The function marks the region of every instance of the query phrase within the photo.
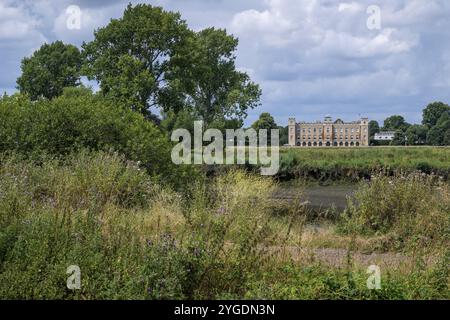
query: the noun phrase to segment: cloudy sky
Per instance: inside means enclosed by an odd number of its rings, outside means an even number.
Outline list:
[[[328,114],[348,120],[356,120],[360,115],[381,121],[391,114],[401,114],[410,122],[420,122],[422,109],[429,102],[438,100],[450,103],[450,0],[371,0],[365,1],[297,0],[156,0],[152,1],[138,1],[162,6],[166,9],[179,11],[191,27],[196,30],[211,26],[225,28],[240,39],[237,64],[239,68],[246,71],[263,89],[262,106],[250,113],[247,123],[254,121],[261,112],[266,111],[274,115],[279,124],[287,124],[287,117],[294,116],[299,120],[317,120]],[[38,0],[22,1],[0,0],[0,91],[15,92],[15,82],[20,73],[20,59],[29,55],[43,43],[58,40],[78,45],[93,38],[93,30],[106,24],[112,18],[120,17],[128,1],[76,0]],[[81,29],[67,29],[67,9],[72,4],[81,8]],[[377,25],[377,15],[372,6],[380,9],[380,29]]]

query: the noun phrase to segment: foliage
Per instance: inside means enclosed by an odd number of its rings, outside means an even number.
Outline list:
[[[137,164],[128,162],[124,158],[114,154],[81,152],[67,157],[64,161],[48,158],[39,165],[15,155],[1,158],[0,175],[1,194],[0,211],[0,296],[4,298],[25,299],[150,299],[213,298],[221,292],[243,296],[249,275],[267,258],[267,254],[260,244],[268,241],[272,234],[267,218],[269,208],[267,198],[273,188],[270,180],[234,171],[213,181],[210,186],[215,192],[210,193],[205,185],[193,185],[192,196],[186,198],[156,185]],[[71,265],[80,265],[82,288],[71,292],[66,286],[66,268]]]
[[[0,151],[9,151],[14,150],[34,159],[40,158],[44,154],[59,155],[63,156],[82,148],[87,148],[93,150],[108,150],[112,149],[124,155],[130,160],[139,161],[144,168],[155,178],[170,184],[180,185],[187,179],[188,173],[195,175],[194,171],[188,168],[173,165],[170,159],[171,145],[169,141],[154,124],[146,120],[143,116],[104,98],[100,95],[93,95],[90,90],[83,88],[66,89],[63,95],[50,101],[43,101],[31,102],[25,97],[18,95],[3,98],[0,102]]]
[[[163,118],[161,122],[161,128],[170,136],[173,131],[177,129],[185,129],[189,131],[193,136],[194,132],[194,121],[201,120],[194,117],[193,113],[189,109],[185,109],[176,113],[170,110],[163,114]]]
[[[369,121],[369,140],[371,145],[376,142],[374,139],[375,134],[380,132],[380,128],[378,122],[374,120],[370,120],[372,121]]]
[[[312,179],[324,183],[330,181],[336,181],[341,180],[354,182],[365,178],[369,178],[373,174],[383,170],[386,174],[394,174],[395,171],[411,172],[420,170],[429,174],[433,173],[442,177],[447,180],[450,176],[450,148],[424,147],[411,147],[407,148],[399,147],[371,147],[369,148],[335,148],[281,149],[280,169],[279,176],[282,179],[291,179],[301,177],[307,179]]]
[[[49,157],[37,163],[22,159],[21,155],[0,156],[0,296],[4,299],[213,299],[228,298],[267,299],[413,299],[448,298],[448,252],[442,249],[436,264],[429,268],[415,267],[411,270],[382,271],[382,290],[368,290],[366,286],[367,274],[357,267],[338,268],[313,261],[294,262],[284,256],[284,241],[289,234],[282,233],[270,224],[271,205],[268,199],[275,187],[271,180],[237,171],[231,171],[213,180],[209,185],[193,184],[190,196],[178,194],[159,186],[136,164],[116,154],[104,153],[91,153],[82,151],[60,160]],[[398,219],[391,227],[400,232],[401,227],[410,226],[401,233],[416,232],[416,243],[421,246],[442,241],[440,248],[446,248],[448,229],[448,189],[439,193],[445,197],[429,216],[420,214],[421,224],[416,225],[417,219]],[[69,290],[66,286],[67,277],[66,270],[69,265],[78,265],[81,270],[81,290]],[[408,196],[406,203],[415,208],[422,208],[424,200]],[[409,196],[413,190],[424,190],[429,187],[409,186],[409,182],[401,182],[406,184]]]
[[[423,111],[423,117],[422,124],[427,126],[430,128],[436,125],[439,119],[442,115],[444,113],[450,113],[450,106],[444,103],[440,102],[433,102],[428,105]]]
[[[190,67],[193,75],[190,79],[189,88],[186,92],[186,105],[193,110],[195,116],[201,119],[205,122],[206,127],[225,128],[221,122],[227,119],[241,121],[247,116],[247,111],[258,106],[261,93],[258,85],[252,82],[246,73],[236,70],[235,61],[235,52],[239,41],[224,30],[211,28],[207,28],[195,34],[190,50],[193,61]]]
[[[285,145],[289,143],[289,139],[288,135],[289,127],[287,126],[279,126],[278,128],[280,131],[280,146],[281,146]]]
[[[426,144],[428,129],[426,126],[422,125],[412,125],[406,130],[406,134],[407,142],[410,145],[422,145]]]
[[[141,112],[148,116],[150,107],[159,106],[165,108],[172,107],[177,104],[176,99],[177,95],[176,88],[178,80],[173,77],[176,70],[184,70],[187,66],[186,58],[190,56],[185,51],[187,39],[190,32],[185,22],[181,18],[179,13],[168,12],[159,7],[143,4],[133,6],[129,4],[121,18],[111,20],[107,26],[96,30],[94,40],[88,43],[83,43],[83,53],[86,61],[84,71],[89,78],[99,81],[102,93],[113,97],[119,101],[128,105],[134,110]]]
[[[402,116],[398,115],[394,115],[385,119],[384,122],[383,130],[398,130],[405,131],[409,125]]]
[[[113,19],[107,26],[97,30],[93,41],[83,44],[85,63],[84,71],[89,78],[99,81],[103,93],[151,118],[150,108],[159,107],[166,113],[173,112],[176,116],[182,109],[184,118],[189,111],[193,118],[203,120],[207,127],[224,128],[227,121],[240,122],[247,116],[247,110],[258,106],[261,93],[259,86],[252,82],[247,74],[236,70],[235,63],[238,40],[224,31],[210,28],[197,32],[190,30],[180,14],[166,11],[159,7],[143,4],[133,6],[129,4],[121,19]]]
[[[270,113],[265,112],[260,115],[259,119],[252,124],[252,128],[258,131],[258,130],[263,129],[269,130],[273,129],[277,129],[277,125],[274,119],[270,114]]]
[[[440,182],[435,177],[416,172],[405,176],[400,174],[390,177],[381,174],[373,176],[369,184],[363,183],[353,199],[349,199],[348,208],[343,218],[345,229],[364,234],[389,234],[395,246],[406,246],[411,249],[418,246],[422,248],[431,247],[448,247],[450,243],[450,191],[448,185]]]
[[[450,145],[450,113],[443,113],[437,122],[435,126],[430,129],[427,136],[427,143],[431,145],[437,145],[435,146],[446,145]]]
[[[44,44],[30,57],[25,57],[21,64],[22,74],[17,80],[18,88],[22,93],[26,93],[33,100],[43,97],[49,99],[56,97],[62,94],[63,88],[73,86],[79,86],[80,72],[82,61],[79,49],[71,44],[65,44],[61,41],[57,41],[50,44]]]

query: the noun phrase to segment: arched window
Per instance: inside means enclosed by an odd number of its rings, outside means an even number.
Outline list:
[[[345,145],[347,148],[349,144],[347,143],[349,142],[345,142]]]

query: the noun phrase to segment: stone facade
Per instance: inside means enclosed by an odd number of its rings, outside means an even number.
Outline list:
[[[340,119],[333,121],[331,117],[327,116],[323,122],[318,121],[314,123],[301,122],[297,123],[295,118],[290,118],[288,123],[289,137],[289,146],[306,147],[364,147],[369,145],[368,128],[369,118],[362,118],[358,121],[350,122],[345,122]]]

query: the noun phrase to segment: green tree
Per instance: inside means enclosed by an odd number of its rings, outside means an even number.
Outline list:
[[[271,135],[270,130],[273,129],[279,129],[274,119],[270,114],[270,113],[265,112],[260,115],[260,116],[258,120],[253,123],[251,127],[257,131],[258,132],[262,129],[268,130],[267,135],[267,141],[270,145],[271,141]]]
[[[428,105],[423,111],[423,116],[422,125],[426,125],[430,128],[436,125],[443,113],[450,113],[450,106],[441,102],[433,102]]]
[[[279,127],[280,133],[280,146],[281,146],[285,145],[289,143],[289,136],[288,138],[289,132],[289,127],[287,126],[281,126]]]
[[[385,119],[384,122],[383,130],[397,130],[406,131],[409,126],[410,126],[401,115],[394,115]]]
[[[198,120],[193,115],[191,111],[187,109],[183,109],[177,113],[171,110],[167,111],[168,112],[163,113],[163,118],[161,122],[161,127],[168,135],[170,137],[173,131],[180,128],[188,130],[192,135],[194,132],[194,121]]]
[[[405,134],[407,139],[407,143],[410,145],[424,145],[426,142],[428,130],[428,126],[422,125],[414,124],[416,125],[412,125],[407,129]]]
[[[246,118],[248,110],[258,106],[261,93],[259,86],[251,81],[250,77],[244,72],[236,70],[235,59],[238,40],[221,29],[208,28],[195,34],[194,40],[189,51],[192,55],[191,75],[189,85],[186,89],[186,105],[190,106],[195,114],[204,121],[206,126],[210,127],[213,123],[216,128],[224,127],[220,123],[231,121],[239,123]]]
[[[380,129],[379,124],[377,121],[373,120],[372,119],[369,123],[369,142],[370,144],[374,144],[378,142],[374,140],[374,138],[375,134],[380,132]]]
[[[144,168],[156,179],[174,186],[183,186],[190,174],[195,174],[194,168],[174,165],[171,160],[171,154],[172,144],[152,122],[146,120],[144,116],[108,99],[99,94],[94,94],[87,88],[66,88],[61,96],[51,100],[41,100],[33,103],[25,96],[18,94],[0,99],[0,152],[13,150],[28,157],[39,159],[44,154],[64,156],[82,149],[110,151],[111,149],[123,155],[130,160],[139,161]]]
[[[445,112],[441,116],[437,122],[436,125],[431,128],[428,133],[427,138],[427,142],[428,144],[437,146],[444,145],[449,145],[450,119],[450,114]]]
[[[264,129],[269,130],[273,129],[277,129],[278,127],[274,119],[270,114],[270,113],[265,112],[260,115],[259,119],[252,124],[252,128],[256,130]]]
[[[63,88],[80,85],[80,71],[82,63],[81,55],[78,48],[69,44],[65,44],[61,41],[57,41],[53,43],[43,45],[30,57],[26,57],[22,60],[21,65],[22,74],[17,80],[17,88],[23,93],[27,94],[33,100],[43,97],[49,99],[56,97],[62,94]]]
[[[83,43],[85,61],[84,72],[89,78],[99,81],[102,93],[128,105],[134,110],[142,113],[148,117],[152,107],[161,107],[165,110],[178,106],[181,100],[178,91],[181,86],[179,78],[184,72],[189,64],[190,55],[186,51],[186,45],[191,33],[186,24],[181,18],[179,13],[165,11],[161,8],[145,4],[139,4],[133,7],[130,3],[125,10],[122,18],[112,19],[108,25],[95,31],[95,39],[88,43]]]

